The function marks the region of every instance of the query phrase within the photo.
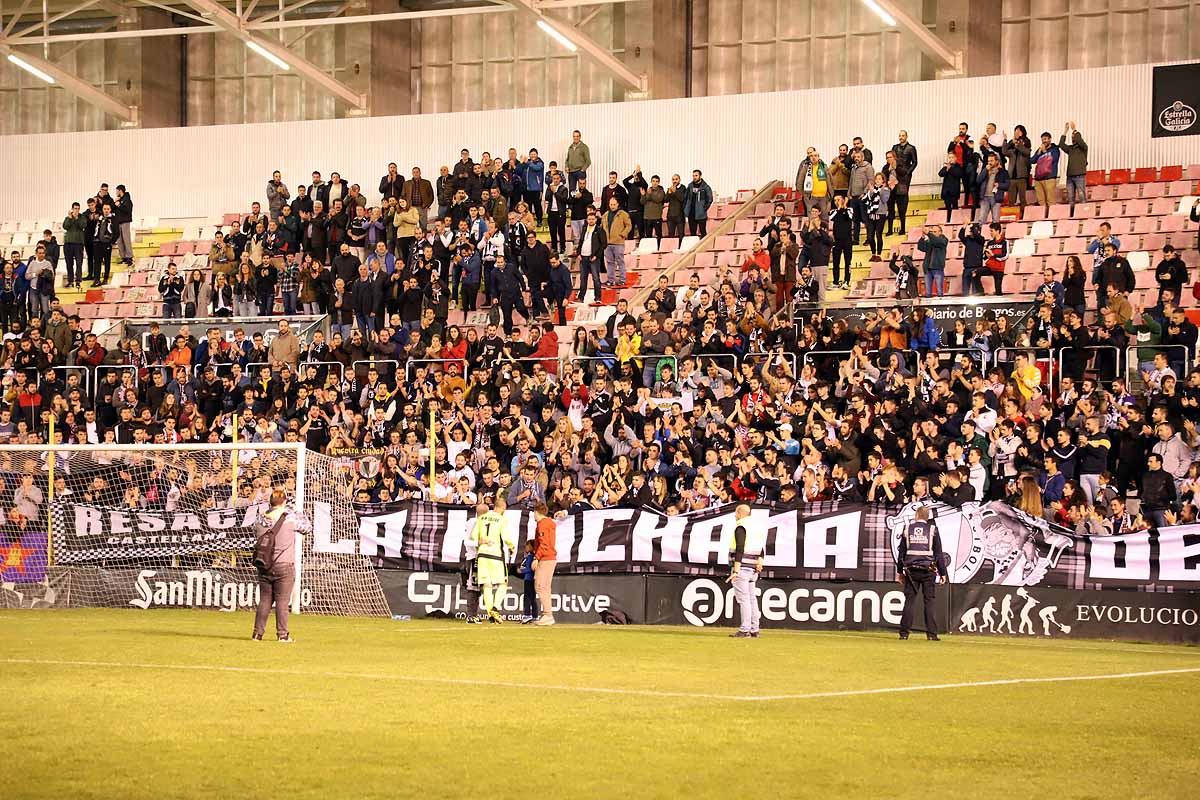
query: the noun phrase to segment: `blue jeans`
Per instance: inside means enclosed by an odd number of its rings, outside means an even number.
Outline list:
[[[584,302],[588,284],[588,279],[590,274],[593,283],[594,301],[600,302],[602,289],[600,276],[601,260],[600,256],[581,257],[579,262],[580,286],[578,296],[579,302]]]
[[[944,270],[926,270],[924,273],[925,295],[927,298],[933,296],[933,289],[936,284],[938,297],[944,296]]]
[[[1000,223],[1000,205],[993,197],[982,197],[979,203],[979,212],[978,219],[981,223],[990,221],[996,223]]]
[[[173,302],[163,302],[163,317],[166,319],[182,319],[182,304],[178,301]]]
[[[1080,202],[1087,202],[1086,183],[1086,175],[1080,175],[1078,176],[1068,176],[1066,188],[1068,201],[1073,215],[1076,202],[1077,193]]]
[[[283,314],[288,315],[295,315],[297,312],[297,301],[298,293],[295,291],[281,292],[283,310]]]
[[[577,171],[571,171],[568,175],[568,191],[573,192],[577,184],[580,179],[586,179],[587,175],[585,170],[581,170]]]

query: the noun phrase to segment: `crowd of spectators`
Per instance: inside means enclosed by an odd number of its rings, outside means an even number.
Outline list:
[[[467,151],[430,186],[415,167],[407,180],[390,164],[376,207],[337,174],[291,193],[277,172],[268,185],[266,204],[212,244],[209,275],[168,270],[161,280],[165,317],[271,315],[279,288],[284,316],[271,323],[163,333],[159,326],[108,351],[54,300],[13,321],[5,340],[5,407],[0,413],[0,439],[43,442],[52,414],[61,439],[83,443],[215,442],[244,441],[303,441],[314,451],[379,455],[382,469],[353,487],[357,500],[420,498],[469,504],[499,492],[519,508],[545,502],[555,511],[631,503],[679,513],[739,500],[794,504],[828,499],[890,503],[932,497],[954,504],[993,498],[1082,530],[1112,533],[1195,518],[1200,372],[1194,368],[1197,330],[1179,305],[1188,272],[1171,251],[1156,270],[1162,290],[1154,307],[1131,307],[1132,276],[1115,237],[1105,230],[1091,245],[1093,299],[1080,261],[1074,257],[1063,282],[1051,270],[1026,308],[941,327],[927,307],[906,304],[853,316],[822,306],[817,272],[834,260],[834,284],[849,280],[849,254],[865,229],[872,254],[884,226],[904,228],[908,186],[918,155],[902,131],[877,178],[861,139],[828,167],[812,149],[796,180],[808,213],[777,208],[744,260],[679,288],[660,276],[639,310],[621,298],[600,326],[575,326],[565,347],[549,315],[574,291],[566,256],[586,282],[616,244],[622,258],[605,269],[609,281],[622,277],[625,236],[702,233],[712,193],[697,169],[690,183],[611,174],[597,197],[588,187],[589,155],[577,132],[561,168],[536,154],[473,162]],[[483,327],[448,324],[449,308],[474,309],[477,293],[499,312]],[[330,315],[329,331],[298,336],[287,317],[300,311]],[[922,250],[944,249],[947,237],[932,229],[921,238]],[[971,185],[985,200],[999,189],[994,175]],[[989,130],[987,160],[1011,147]],[[1128,514],[1123,500],[1136,489],[1141,512]],[[566,247],[564,222],[572,224],[574,248]],[[545,219],[551,244],[536,234]]]

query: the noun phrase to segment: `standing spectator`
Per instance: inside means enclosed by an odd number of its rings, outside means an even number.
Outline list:
[[[568,201],[568,191],[566,185],[561,182],[561,173],[555,172],[551,177],[549,185],[545,188],[545,203],[549,229],[551,249],[560,254],[565,253],[566,243],[565,236]]]
[[[547,288],[548,292],[548,300],[552,301],[557,310],[558,325],[566,326],[567,322],[565,311],[565,303],[570,297],[572,286],[570,271],[567,266],[558,255],[551,253],[550,260],[549,279]]]
[[[984,267],[984,254],[986,241],[981,232],[981,225],[977,222],[972,222],[969,228],[969,234],[966,226],[961,226],[958,232],[958,239],[963,245],[963,257],[962,296],[970,296],[974,294],[983,294],[982,281],[982,271]]]
[[[838,151],[838,155],[830,162],[828,170],[833,197],[846,196],[848,192],[850,169],[852,162],[849,153],[849,147],[845,144],[840,144]]]
[[[80,204],[76,202],[71,205],[70,211],[63,221],[64,239],[63,245],[66,265],[66,287],[80,288],[83,275],[83,258],[87,225],[87,220],[80,212]]]
[[[662,226],[664,206],[667,199],[666,192],[661,185],[661,178],[657,175],[652,175],[649,188],[642,194],[642,237],[653,237],[656,241],[662,239],[663,232]]]
[[[623,287],[625,283],[625,242],[630,233],[632,225],[629,215],[619,206],[618,199],[615,195],[609,198],[608,210],[601,219],[601,225],[606,243],[605,258],[607,277],[606,287]]]
[[[433,205],[437,196],[432,185],[428,180],[423,178],[419,167],[412,167],[410,180],[405,182],[402,191],[402,198],[406,200],[409,207],[417,209],[421,229],[425,230],[428,225],[428,211]]]
[[[1118,237],[1112,235],[1110,222],[1105,221],[1100,224],[1097,237],[1088,243],[1085,252],[1093,255],[1092,283],[1096,286],[1097,308],[1103,308],[1107,295],[1099,286],[1101,265],[1107,257],[1105,250],[1105,245],[1112,244],[1116,252],[1120,251],[1121,243]]]
[[[1155,268],[1156,278],[1159,288],[1157,302],[1162,304],[1165,291],[1171,291],[1177,301],[1181,298],[1184,285],[1188,283],[1189,277],[1186,265],[1180,258],[1177,250],[1172,245],[1168,244],[1163,247],[1163,257]]]
[[[830,186],[828,173],[826,165],[815,148],[810,146],[807,150],[806,158],[798,167],[795,184],[796,191],[802,195],[806,211],[813,208],[818,208],[824,216],[829,213],[829,196]]]
[[[413,255],[412,250],[420,231],[420,219],[419,212],[410,206],[407,199],[401,198],[398,202],[396,211],[393,217],[393,223],[395,230],[395,257],[400,264],[408,264]]]
[[[398,199],[404,196],[404,187],[405,181],[403,177],[398,174],[398,165],[394,162],[390,162],[387,167],[387,173],[381,177],[378,190],[381,196],[381,202],[385,203],[390,199]]]
[[[586,176],[575,181],[569,195],[568,204],[570,212],[572,235],[572,240],[577,249],[581,234],[587,219],[587,212],[593,208],[594,196],[588,189]]]
[[[545,166],[536,148],[531,148],[527,159],[522,159],[521,166],[518,172],[523,186],[523,198],[534,215],[538,225],[542,225],[543,215],[542,195],[545,189]]]
[[[546,245],[539,241],[535,232],[530,231],[527,235],[527,242],[520,255],[520,265],[530,292],[530,308],[535,316],[540,317],[548,313],[546,302],[550,273],[551,251]]]
[[[641,238],[643,234],[642,230],[643,212],[642,198],[648,186],[642,173],[640,165],[636,165],[631,174],[621,182],[626,192],[625,208],[630,217],[631,223],[631,237],[636,238]]]
[[[1059,147],[1061,151],[1066,153],[1068,157],[1067,170],[1067,195],[1072,217],[1073,216],[1077,199],[1081,202],[1087,202],[1086,185],[1086,176],[1088,164],[1088,147],[1082,136],[1076,128],[1074,121],[1066,122],[1063,134],[1060,138]],[[1070,143],[1067,140],[1068,133],[1071,137]]]
[[[948,240],[943,234],[941,226],[935,224],[925,231],[917,244],[917,249],[926,254],[923,266],[925,293],[926,298],[934,296],[935,292],[939,296],[945,297],[944,278]]]
[[[182,318],[183,305],[182,298],[186,282],[183,276],[178,274],[178,268],[174,262],[169,262],[167,271],[160,279],[158,286],[163,306],[163,315],[164,319]]]
[[[209,281],[205,280],[200,270],[192,270],[184,286],[181,297],[185,317],[191,319],[201,316],[207,316],[212,300],[212,292]]]
[[[277,332],[268,349],[268,356],[273,365],[277,370],[280,366],[287,365],[294,369],[298,362],[300,353],[300,343],[287,320],[281,319],[278,324]]]
[[[94,252],[94,239],[96,224],[100,217],[100,208],[95,197],[87,199],[87,211],[83,216],[85,221],[84,236],[84,251],[87,261],[87,269],[86,276],[76,283],[78,289],[83,280],[95,282],[98,276],[97,265]]]
[[[586,212],[586,217],[582,231],[575,239],[575,251],[578,257],[578,266],[580,278],[578,301],[585,302],[589,275],[593,283],[593,305],[601,305],[601,287],[600,268],[606,257],[607,242],[605,228],[598,223],[598,214],[595,209],[589,207]]]
[[[620,184],[617,173],[613,171],[609,173],[607,185],[602,188],[600,199],[600,208],[603,212],[609,208],[609,199],[615,195],[618,199],[619,204],[623,209],[626,203],[627,193],[625,187]]]
[[[116,188],[116,205],[114,209],[117,224],[119,228],[119,250],[123,263],[127,266],[133,265],[132,234],[133,202],[130,195],[123,184],[119,184]],[[108,280],[106,272],[105,283]]]
[[[853,162],[850,169],[849,186],[850,207],[853,213],[853,242],[856,247],[860,244],[861,227],[866,218],[866,194],[874,184],[874,168],[866,159],[864,149],[855,149],[852,153]]]
[[[1004,142],[1001,151],[1007,161],[1006,165],[1010,180],[1008,199],[1008,204],[1024,208],[1026,204],[1029,185],[1032,146],[1024,125],[1015,125],[1013,138]]]
[[[505,336],[511,336],[513,329],[512,315],[514,310],[520,313],[525,321],[529,321],[530,315],[523,298],[523,291],[525,287],[525,281],[515,262],[510,262],[501,254],[497,259],[495,273],[496,288],[501,308]]]
[[[1032,177],[1036,196],[1039,204],[1045,209],[1045,213],[1048,218],[1050,208],[1056,200],[1060,150],[1057,144],[1053,143],[1052,136],[1049,132],[1042,132],[1040,139],[1040,146],[1031,154],[1032,168]]]
[[[939,171],[939,175],[942,179],[942,183],[940,195],[944,205],[947,217],[947,225],[951,220],[952,212],[959,207],[960,189],[963,179],[963,167],[957,162],[953,153],[948,153],[944,164]]]
[[[50,314],[51,302],[54,296],[55,274],[53,266],[46,257],[46,249],[44,244],[38,244],[35,251],[35,256],[30,260],[26,269],[26,278],[29,283],[29,311],[31,319],[36,316],[44,322]]]
[[[843,288],[848,285],[851,277],[851,257],[853,245],[854,210],[847,206],[848,200],[847,195],[835,195],[833,211],[830,215],[830,226],[833,240],[832,255],[832,283],[835,288]]]
[[[999,223],[1000,219],[1001,207],[1010,184],[1009,174],[1005,168],[1001,166],[999,156],[994,152],[990,152],[987,157],[987,161],[979,173],[976,182],[976,190],[979,201],[979,222],[986,222]]]
[[[587,144],[582,142],[580,130],[573,130],[572,135],[572,142],[569,146],[564,161],[564,169],[567,174],[569,192],[574,192],[580,180],[587,180],[587,171],[591,165],[590,149]]]
[[[997,222],[993,222],[990,226],[991,238],[986,247],[987,259],[985,263],[986,269],[991,273],[994,283],[994,294],[1000,296],[1003,292],[1002,284],[1009,253],[1009,245],[1004,235],[1002,226]]]
[[[1115,243],[1109,242],[1103,246],[1104,259],[1099,266],[1097,284],[1098,289],[1103,301],[1098,304],[1098,310],[1102,309],[1107,302],[1109,286],[1121,294],[1128,295],[1134,290],[1136,283],[1132,268],[1127,259],[1118,253]]]
[[[899,130],[898,135],[898,142],[890,149],[896,156],[897,165],[904,170],[911,176],[915,171],[918,165],[918,153],[916,147],[910,143],[907,130]]]
[[[299,312],[298,302],[299,276],[301,267],[299,254],[292,254],[285,257],[277,271],[277,278],[282,304],[282,314],[287,315],[295,315]]]
[[[110,204],[105,203],[93,226],[93,250],[95,261],[93,287],[97,287],[108,282],[110,278],[112,249],[114,244],[120,236],[120,229]]]
[[[703,178],[701,170],[697,169],[692,171],[692,181],[689,185],[687,199],[685,203],[684,213],[688,221],[689,235],[703,237],[707,236],[707,221],[708,211],[713,201],[713,193],[711,188]]]
[[[898,157],[894,151],[889,151],[884,158],[886,162],[881,172],[884,178],[886,186],[889,190],[887,213],[887,235],[893,235],[895,220],[899,220],[899,234],[903,236],[906,232],[907,214],[912,173],[900,163]]]
[[[266,194],[268,202],[269,219],[277,220],[291,196],[289,189],[282,181],[280,171],[276,170],[272,173],[272,177],[266,188]]]
[[[672,174],[671,184],[667,191],[667,237],[672,238],[682,239],[684,235],[684,210],[688,195],[687,187],[681,184],[681,177],[677,174]]]
[[[880,262],[883,248],[883,227],[888,215],[890,192],[885,183],[883,173],[876,173],[873,180],[873,184],[864,197],[864,206],[866,214],[867,240],[871,254],[870,262]]]
[[[947,165],[951,161],[960,168],[957,174],[960,183],[959,190],[953,193],[955,197],[965,196],[965,205],[970,205],[973,175],[969,169],[972,162],[972,149],[968,123],[960,122],[957,135],[950,142],[947,149]],[[943,197],[947,187],[943,185]]]

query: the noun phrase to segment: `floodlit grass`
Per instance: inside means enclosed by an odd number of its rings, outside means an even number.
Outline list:
[[[484,627],[449,622],[294,618],[295,645],[249,641],[249,613],[82,611],[0,612],[0,785],[3,798],[221,798],[575,797],[636,799],[652,797],[1063,798],[1197,797],[1200,765],[1200,672],[1116,680],[1011,684],[858,695],[745,700],[729,698],[801,695],[938,684],[1200,668],[1200,648],[963,637],[900,642],[885,634],[765,631],[760,640],[729,640],[727,630],[650,627]]]

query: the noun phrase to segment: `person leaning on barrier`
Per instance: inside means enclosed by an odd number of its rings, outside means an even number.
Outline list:
[[[289,607],[295,578],[296,521],[286,507],[286,494],[281,490],[274,490],[270,498],[270,509],[260,518],[253,558],[253,562],[258,571],[259,597],[252,639],[262,641],[272,604],[275,606],[277,636],[280,642],[289,643],[295,642],[288,630]]]
[[[945,582],[948,577],[940,536],[932,520],[929,508],[923,507],[916,510],[915,520],[909,524],[899,543],[897,566],[897,580],[904,586],[905,602],[899,635],[902,640],[908,639],[915,610],[915,601],[919,592],[923,597],[925,623],[927,639],[934,641],[939,640],[934,602],[936,584]]]

